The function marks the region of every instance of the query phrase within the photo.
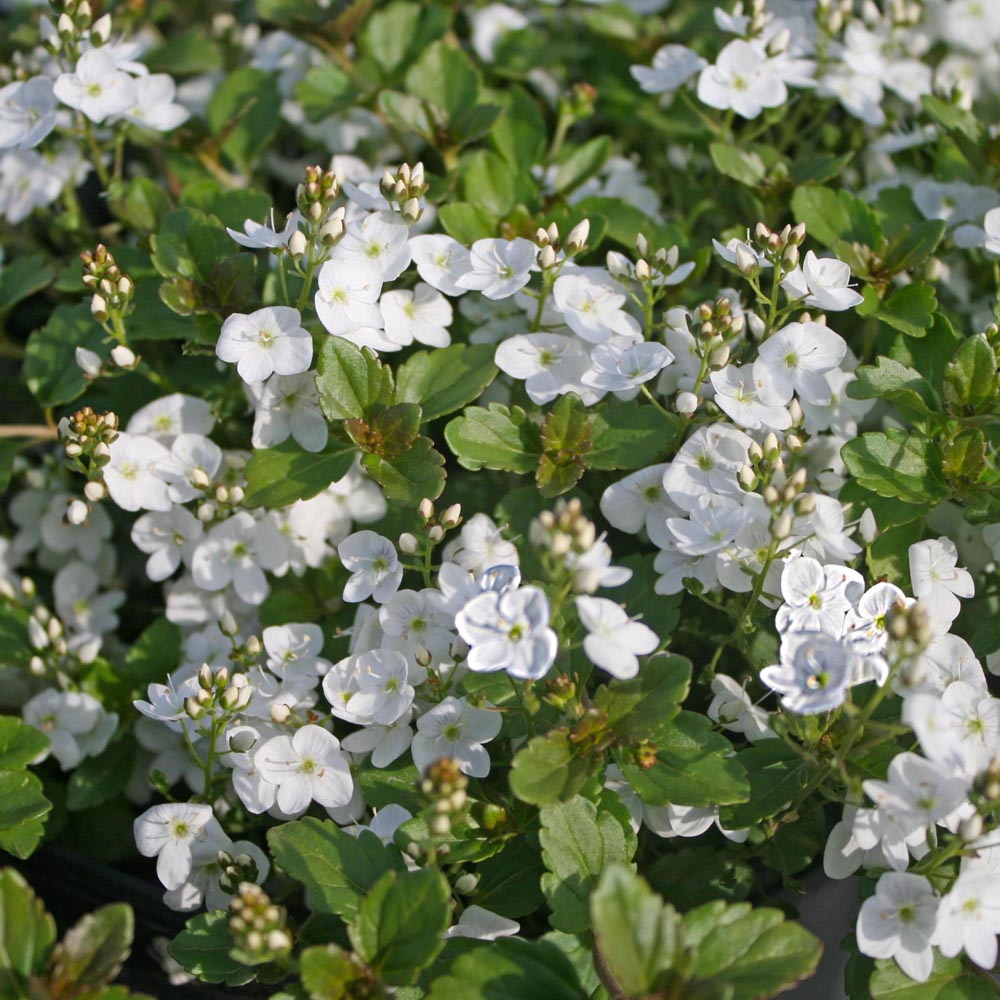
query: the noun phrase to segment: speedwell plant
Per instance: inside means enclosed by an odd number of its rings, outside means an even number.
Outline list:
[[[59,934],[18,869],[31,854],[69,850],[156,881],[180,932],[157,947],[164,987],[196,979],[282,1000],[641,1000],[764,1000],[802,982],[800,996],[974,1000],[1000,995],[1000,707],[991,673],[1000,673],[1000,376],[1000,1],[749,0],[720,8],[694,0],[554,3],[130,2],[3,0],[0,90],[0,357],[4,381],[0,435],[0,846],[12,859],[0,875],[0,996],[120,1000],[135,920],[119,898]],[[842,985],[809,985],[822,945],[797,919],[835,878],[855,886]]]

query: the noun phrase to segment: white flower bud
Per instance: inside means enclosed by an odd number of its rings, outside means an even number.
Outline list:
[[[667,271],[672,271],[676,269],[679,261],[679,248],[674,244],[666,253],[665,263]]]
[[[103,322],[108,319],[107,302],[100,294],[94,294],[91,300],[90,305],[91,313],[98,322]]]
[[[75,350],[75,361],[79,368],[87,375],[93,377],[99,375],[103,364],[101,358],[95,352],[81,346],[77,346]]]
[[[222,614],[218,623],[220,631],[228,637],[235,637],[238,632],[238,625],[236,619],[230,611],[226,610]]]
[[[34,654],[29,661],[29,665],[31,673],[36,676],[43,676],[46,671],[44,660],[40,657]]]
[[[417,539],[412,533],[404,532],[398,537],[398,548],[405,554],[413,554],[418,550],[419,544]]]
[[[197,509],[196,516],[200,522],[207,523],[213,520],[217,511],[215,504],[208,502],[200,504]]]
[[[308,242],[304,234],[300,231],[296,230],[289,239],[287,245],[288,252],[294,259],[298,259],[304,256],[308,249]]]
[[[272,721],[278,724],[282,724],[288,721],[291,715],[291,711],[287,704],[280,703],[273,703],[270,707],[269,713]]]
[[[64,449],[66,456],[70,458],[75,458],[81,455],[83,451],[82,446],[75,442],[69,442]]]
[[[635,265],[635,275],[638,280],[643,281],[648,280],[650,276],[650,268],[648,263],[644,258],[640,258]]]
[[[766,325],[763,319],[754,312],[749,312],[744,314],[749,332],[754,338],[759,340],[764,334],[766,330]]]
[[[215,489],[215,499],[220,503],[227,503],[229,499],[229,489],[222,484]]]
[[[479,877],[473,873],[465,872],[455,881],[455,887],[458,892],[467,895],[474,892],[479,882]]]
[[[75,499],[70,502],[67,509],[66,518],[69,523],[75,525],[81,525],[85,523],[89,515],[90,511],[89,506],[83,501],[79,499]]]
[[[232,734],[229,738],[228,743],[230,750],[236,753],[244,753],[250,750],[256,742],[256,737],[253,732],[246,730]]]
[[[649,251],[649,244],[646,238],[642,233],[638,233],[636,237],[635,247],[639,256],[644,257],[648,255]]]
[[[75,27],[72,18],[65,12],[60,14],[56,25],[59,35],[67,35],[71,36],[75,34]]]
[[[111,358],[118,367],[129,370],[135,367],[137,363],[137,358],[134,352],[126,346],[118,344],[111,351]]]
[[[104,14],[92,24],[90,31],[90,38],[93,43],[96,39],[98,44],[102,44],[107,42],[110,36],[112,25],[110,14]]]
[[[191,485],[203,490],[207,489],[211,484],[211,480],[207,473],[201,468],[196,467],[191,472],[189,478]]]
[[[877,523],[874,514],[870,508],[866,508],[862,514],[858,524],[859,535],[866,545],[870,545],[874,542],[878,535]]]
[[[418,221],[422,214],[422,210],[418,198],[410,198],[404,204],[402,210],[402,214],[404,218],[410,221]]]
[[[539,227],[536,231],[535,236],[535,242],[540,248],[549,245],[549,236],[544,228]]]
[[[438,542],[444,537],[444,528],[440,525],[433,525],[428,531],[428,538],[433,544]]]
[[[709,363],[712,368],[721,369],[728,363],[730,356],[730,350],[728,345],[724,345],[714,350],[713,350],[709,358]]]
[[[93,457],[101,464],[105,464],[111,457],[110,447],[104,442],[100,442],[95,447],[93,451]]]
[[[685,391],[677,394],[674,403],[675,409],[680,413],[687,416],[691,415],[697,410],[700,401],[698,396],[694,393]]]
[[[778,541],[782,541],[786,539],[790,536],[792,529],[792,520],[791,516],[787,514],[783,514],[771,525],[771,533],[773,538]]]
[[[245,496],[245,492],[242,487],[237,485],[230,488],[229,493],[229,502],[232,504],[241,504]]]
[[[760,462],[763,457],[763,452],[760,445],[756,442],[752,441],[748,448],[748,457],[750,462],[755,464]]]
[[[566,240],[566,247],[570,252],[577,253],[583,250],[586,245],[589,236],[590,224],[588,219],[584,219],[570,230]]]
[[[960,839],[965,843],[970,843],[978,839],[982,836],[984,826],[982,816],[977,813],[960,822],[958,832]]]
[[[538,258],[538,266],[544,270],[550,270],[557,262],[557,256],[554,248],[550,245],[546,245],[539,251]]]
[[[441,516],[440,520],[442,525],[447,528],[454,528],[460,523],[462,518],[461,505],[457,502],[445,509]]]
[[[742,244],[737,244],[735,251],[735,262],[739,271],[746,276],[753,276],[759,268],[758,260],[754,254]]]
[[[345,224],[343,218],[332,216],[321,227],[318,234],[325,244],[332,244],[339,240],[344,234],[345,230]]]
[[[600,587],[600,571],[595,567],[588,566],[575,569],[573,576],[573,592],[583,594],[593,594]]]
[[[553,222],[548,226],[546,231],[550,242],[556,244],[559,240],[559,230],[557,225]]]
[[[739,484],[747,491],[753,491],[757,486],[758,478],[752,467],[748,465],[744,465],[740,470],[739,475]]]
[[[262,647],[260,640],[257,636],[251,635],[247,640],[245,644],[245,649],[248,654],[252,656],[256,656],[260,654]]]
[[[423,498],[418,505],[418,513],[424,521],[428,521],[433,518],[435,509],[432,501],[428,498]]]
[[[606,256],[606,267],[609,273],[613,278],[618,279],[627,278],[631,273],[631,265],[627,257],[622,253],[615,251],[609,251]]]

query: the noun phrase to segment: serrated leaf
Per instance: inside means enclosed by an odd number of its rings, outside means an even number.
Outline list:
[[[467,203],[455,201],[443,206],[440,210],[439,215],[446,233],[464,245],[470,246],[478,240],[495,236],[500,222],[481,207]]]
[[[653,407],[636,403],[627,403],[593,412],[591,443],[586,455],[587,468],[607,470],[632,470],[655,464],[664,454],[677,428]]]
[[[725,805],[746,801],[751,791],[746,773],[738,761],[731,757],[732,746],[726,738],[713,731],[711,721],[696,712],[681,711],[672,721],[660,729],[655,740],[656,762],[647,768],[635,764],[623,753],[619,758],[619,766],[642,800],[653,806],[672,804],[695,806]]]
[[[997,357],[985,335],[980,333],[965,339],[945,368],[943,394],[949,412],[962,417],[995,409],[997,390]]]
[[[855,399],[882,399],[894,403],[911,416],[924,416],[941,408],[941,400],[934,388],[919,372],[885,356],[878,356],[875,365],[861,366],[855,370],[856,379],[847,385],[847,395]]]
[[[310,889],[313,908],[319,912],[351,917],[357,912],[360,900],[386,871],[405,869],[399,850],[384,846],[374,834],[364,832],[356,838],[344,832],[331,821],[322,821],[309,817],[282,825],[268,830],[268,843],[275,861],[286,873]]]
[[[388,404],[391,400],[393,385],[391,370],[379,361],[368,348],[361,349],[344,338],[332,336],[325,340],[319,354],[316,381],[323,411],[330,420],[364,419],[375,404]]]
[[[248,507],[278,508],[315,496],[347,474],[353,464],[358,449],[352,444],[331,438],[324,452],[304,452],[291,438],[276,448],[255,450],[245,469],[248,487],[245,502]]]
[[[937,297],[933,287],[923,282],[915,282],[895,289],[879,303],[877,297],[873,299],[874,291],[871,286],[865,289],[864,296],[865,302],[858,307],[858,313],[865,316],[872,315],[887,325],[911,337],[925,337],[928,328],[932,325],[937,304]]]
[[[109,339],[93,317],[87,304],[72,306],[59,306],[54,310],[45,326],[31,334],[26,345],[23,372],[26,384],[41,406],[52,407],[71,402],[79,397],[86,389],[88,382],[75,359],[75,349],[79,346],[102,354]]]
[[[213,92],[206,109],[206,118],[214,136],[225,136],[221,147],[224,153],[239,165],[246,167],[251,165],[270,140],[278,126],[282,99],[276,75],[270,72],[249,67],[242,67],[229,72]]]
[[[893,959],[875,961],[875,968],[868,983],[869,997],[873,1000],[994,1000],[996,993],[985,981],[966,969],[960,957],[946,958],[935,949],[933,967],[926,981],[918,982],[906,975]]]
[[[72,773],[67,788],[66,806],[72,813],[101,805],[117,795],[121,794],[131,778],[135,756],[135,744],[127,737],[114,742],[99,756],[86,758]]]
[[[57,936],[55,923],[22,875],[11,868],[0,869],[0,996],[16,998],[27,996],[27,980],[41,970],[51,951]]]
[[[916,504],[930,504],[944,499],[949,492],[940,477],[941,457],[939,448],[935,442],[925,437],[893,428],[884,433],[874,432],[866,433],[846,443],[841,453],[847,468],[860,485],[882,496],[899,499]]]
[[[712,143],[709,148],[710,156],[717,170],[724,175],[750,187],[755,187],[763,181],[768,173],[764,163],[758,154],[735,145],[720,143]]]
[[[542,451],[539,430],[528,418],[524,411],[516,407],[512,409],[493,402],[488,408],[467,407],[460,416],[452,419],[445,428],[445,441],[462,466],[473,471],[486,468],[523,473],[535,472]]]
[[[539,835],[546,872],[541,878],[541,886],[551,909],[550,924],[556,929],[571,933],[583,933],[589,929],[589,896],[601,873],[607,866],[615,862],[630,863],[631,855],[623,828],[616,818],[606,811],[600,811],[591,800],[578,796],[568,801],[546,805],[541,810],[541,830]]]
[[[4,315],[20,302],[46,288],[55,279],[55,272],[42,254],[32,254],[27,256],[17,257],[5,263],[0,271],[0,316]]]
[[[31,854],[39,842],[44,831],[41,821],[52,808],[52,803],[44,796],[42,783],[35,775],[21,770],[0,770],[0,847],[17,857],[24,858]]]
[[[64,936],[52,952],[49,978],[51,991],[55,996],[82,989],[98,989],[109,984],[117,975],[131,951],[134,929],[134,921],[131,907],[123,902],[104,906],[80,919]]]
[[[748,801],[724,807],[721,812],[722,821],[727,829],[743,829],[756,826],[794,801],[803,786],[803,760],[782,740],[767,740],[736,753],[736,759],[745,770],[749,779],[750,793]]]
[[[299,968],[302,984],[312,1000],[340,1000],[347,997],[349,985],[361,976],[362,970],[357,967],[351,955],[333,943],[322,946],[306,948],[301,954]]]
[[[422,53],[406,74],[406,88],[411,94],[440,107],[448,114],[449,119],[454,120],[466,109],[476,104],[480,85],[479,72],[466,54],[442,41],[437,41],[423,49]]]
[[[152,261],[158,273],[167,278],[181,278],[206,284],[210,281],[213,269],[221,261],[233,254],[234,244],[219,220],[203,211],[186,206],[165,214],[158,232],[150,238],[153,251]]]
[[[0,770],[21,770],[38,760],[49,746],[49,740],[41,731],[12,716],[0,716]]]
[[[411,448],[403,454],[393,458],[385,458],[377,454],[366,454],[362,460],[362,466],[381,486],[388,500],[402,505],[415,507],[424,498],[435,500],[443,491],[446,479],[443,456],[434,448],[430,438],[418,437]]]
[[[396,401],[420,404],[423,422],[428,422],[455,411],[479,397],[496,376],[498,370],[493,361],[495,349],[491,344],[471,345],[455,344],[446,348],[429,351],[419,351],[410,356],[396,371]]]
[[[475,871],[479,878],[475,899],[477,904],[491,911],[512,919],[516,919],[531,913],[543,905],[544,899],[540,887],[540,878],[545,869],[541,857],[540,849],[535,836],[522,835],[507,842],[501,852],[477,865]]]
[[[916,224],[905,226],[891,238],[883,256],[884,264],[887,270],[894,274],[913,269],[921,264],[935,251],[946,231],[946,223],[938,219],[928,219]]]
[[[676,655],[661,654],[650,659],[644,664],[635,678],[628,680],[613,680],[606,686],[599,688],[594,698],[594,705],[606,714],[609,726],[621,740],[636,742],[653,737],[656,732],[679,713],[681,702],[687,697],[693,670],[690,660]]]
[[[441,873],[431,867],[412,872],[390,871],[384,874],[361,902],[357,913],[348,928],[355,951],[382,981],[395,987],[413,984],[421,970],[432,963],[444,945],[443,933],[450,920],[450,887]]]
[[[569,742],[568,733],[562,729],[554,729],[545,734],[534,738],[516,753],[513,759],[509,778],[511,789],[519,800],[535,805],[543,805],[572,798],[596,771],[597,760],[584,756]]]
[[[611,139],[607,136],[599,136],[574,149],[557,167],[553,187],[556,194],[568,194],[587,180],[597,174],[607,161],[611,150]]]
[[[230,914],[223,909],[201,914],[188,920],[185,928],[168,946],[169,953],[186,970],[206,983],[223,983],[229,986],[238,986],[251,982],[255,977],[254,971],[229,955],[234,943],[229,927]]]

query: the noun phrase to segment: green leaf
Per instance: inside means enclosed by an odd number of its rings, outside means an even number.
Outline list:
[[[942,470],[949,483],[958,491],[966,491],[976,487],[987,468],[987,443],[983,431],[977,428],[964,431],[943,446]]]
[[[417,438],[412,447],[404,453],[394,458],[385,458],[377,454],[366,454],[362,460],[362,466],[382,487],[387,499],[404,506],[416,506],[424,498],[434,500],[442,494],[445,484],[444,457],[434,448],[432,439],[422,436]]]
[[[570,490],[582,476],[586,466],[586,457],[591,444],[592,419],[579,397],[571,392],[561,396],[544,418],[540,436],[543,452],[537,469],[536,480],[542,496],[548,498],[555,497]]]
[[[652,888],[681,911],[687,910],[714,899],[740,901],[748,896],[755,883],[755,873],[750,864],[732,852],[720,852],[715,846],[686,846],[663,854],[642,872]]]
[[[358,90],[347,72],[332,62],[327,61],[309,69],[304,77],[296,85],[295,94],[308,120],[315,123],[354,105],[358,97]]]
[[[241,167],[249,167],[268,143],[279,125],[282,99],[275,74],[259,69],[245,67],[230,71],[214,91],[206,109],[207,122],[214,135],[225,135],[222,145],[223,152]]]
[[[219,220],[203,211],[186,206],[165,214],[157,233],[150,238],[153,251],[152,262],[158,273],[165,277],[178,277],[208,284],[218,262],[229,257],[234,252],[234,244]]]
[[[544,117],[535,99],[520,86],[511,86],[506,89],[500,97],[504,105],[504,112],[497,120],[490,133],[490,140],[494,147],[507,162],[519,169],[523,169],[524,165],[540,162],[546,149],[548,135]]]
[[[828,154],[811,155],[792,164],[789,173],[790,178],[797,186],[811,182],[821,184],[839,177],[854,157],[854,153],[847,153],[839,156]]]
[[[475,902],[484,908],[514,920],[532,913],[545,903],[540,887],[540,877],[545,871],[536,837],[523,835],[508,841],[501,852],[477,865],[476,870],[479,880],[476,890]]]
[[[428,422],[455,411],[479,397],[498,374],[493,359],[496,348],[491,344],[471,345],[455,344],[445,348],[428,351],[419,351],[410,356],[396,371],[396,401],[415,403],[421,405],[423,422]]]
[[[158,229],[163,217],[171,209],[171,201],[167,192],[150,177],[140,176],[127,181],[113,181],[109,189],[108,203],[117,217],[136,229],[147,232],[153,232]]]
[[[730,144],[712,143],[709,148],[710,155],[717,170],[724,175],[750,187],[757,187],[767,176],[767,168],[757,153]]]
[[[247,218],[257,221],[269,221],[272,204],[271,196],[263,191],[251,188],[225,189],[214,179],[203,179],[185,184],[181,196],[182,203],[214,216],[225,226],[241,231]],[[235,251],[237,245],[231,240],[231,250]],[[280,226],[281,216],[276,214],[276,220]]]
[[[379,361],[368,348],[361,349],[344,338],[332,336],[325,340],[319,354],[316,381],[324,413],[330,420],[364,419],[375,404],[387,404],[391,402],[393,383],[391,370]]]
[[[383,874],[391,870],[401,871],[405,867],[398,850],[384,846],[375,835],[365,831],[356,838],[344,832],[331,821],[308,818],[274,827],[268,831],[268,843],[275,861],[287,874],[303,884],[310,890],[313,908],[319,912],[351,917],[357,912],[360,900],[374,885]]]
[[[653,806],[672,804],[695,806],[725,805],[746,801],[751,790],[745,772],[738,761],[726,755],[732,752],[732,746],[724,736],[713,731],[710,720],[696,712],[682,711],[656,735],[656,763],[646,769],[632,762],[624,754],[620,759],[621,769],[642,800]]]
[[[255,450],[245,469],[248,487],[245,502],[248,507],[278,508],[315,496],[349,472],[358,449],[352,444],[332,438],[323,452],[305,452],[290,439],[275,448]]]
[[[49,740],[42,732],[12,716],[0,716],[0,770],[22,770],[37,760],[49,746]]]
[[[613,680],[606,686],[599,688],[594,699],[595,706],[606,714],[609,726],[621,740],[635,742],[651,738],[667,723],[678,715],[681,702],[687,697],[693,672],[692,661],[677,655],[660,654],[649,659],[641,668],[636,677],[629,680]]]
[[[981,142],[983,126],[972,112],[953,103],[927,94],[922,97],[921,102],[924,111],[950,132],[959,132],[973,142]]]
[[[132,680],[133,685],[144,697],[149,683],[164,682],[168,674],[179,666],[181,651],[181,633],[179,627],[169,621],[164,617],[160,617],[144,630],[130,647],[125,657],[125,663]]]
[[[737,753],[736,759],[746,771],[750,785],[750,797],[746,803],[726,806],[721,812],[722,820],[727,829],[742,829],[756,826],[764,820],[776,814],[795,800],[803,785],[803,760],[782,740],[767,740]]]
[[[128,738],[114,742],[99,756],[86,758],[73,772],[68,783],[66,805],[71,812],[76,812],[100,805],[122,793],[132,774],[135,755],[135,744]]]
[[[490,104],[476,104],[466,109],[457,116],[452,123],[452,136],[456,144],[463,145],[484,137],[503,111],[498,104]],[[533,178],[522,173],[513,175],[514,186],[523,190],[534,187]]]
[[[696,951],[689,975],[695,989],[702,988],[708,996],[724,996],[733,1000],[762,1000],[786,989],[812,974],[818,963],[822,949],[820,942],[800,925],[785,920],[780,910],[765,908],[753,908],[747,903],[728,904],[713,901],[687,914],[683,917],[685,945]]]
[[[929,219],[913,225],[905,226],[892,237],[883,256],[884,264],[887,270],[894,274],[914,269],[934,253],[946,231],[946,225],[944,221],[936,219]]]
[[[44,327],[32,333],[27,342],[23,370],[26,384],[41,406],[52,407],[71,402],[83,394],[88,382],[75,359],[75,351],[78,346],[100,353],[108,338],[92,316],[87,303],[74,306],[60,306],[55,309]]]
[[[598,173],[608,159],[611,149],[611,139],[607,136],[599,136],[574,149],[559,165],[556,171],[553,186],[554,192],[558,194],[567,194]]]
[[[361,902],[357,914],[349,926],[349,936],[356,952],[383,982],[396,986],[413,984],[421,971],[432,963],[444,945],[443,933],[448,926],[450,917],[450,887],[442,874],[432,867],[412,872],[386,872]]]
[[[585,1000],[577,975],[570,962],[557,947],[545,941],[527,941],[516,938],[502,938],[461,955],[452,965],[447,975],[434,980],[425,1000],[526,1000],[533,997],[543,997],[547,1000]]]
[[[989,984],[967,969],[959,957],[945,958],[936,949],[931,974],[925,982],[917,982],[906,975],[893,960],[880,960],[875,962],[875,967],[868,984],[871,1000],[993,1000],[996,994]]]
[[[581,754],[571,745],[567,732],[562,729],[554,729],[545,734],[534,738],[516,753],[513,759],[509,778],[511,789],[519,800],[535,805],[543,805],[572,798],[596,771],[596,759]]]
[[[410,68],[406,75],[406,89],[412,94],[440,108],[447,113],[449,119],[454,120],[466,109],[476,104],[480,85],[479,72],[466,54],[442,41],[436,41],[424,49],[421,56]]]
[[[434,4],[408,2],[396,0],[375,11],[367,18],[358,40],[362,54],[376,63],[385,79],[391,78],[404,69],[430,44],[443,36],[449,28],[449,14],[445,9]]]
[[[0,316],[4,315],[17,304],[47,287],[55,277],[55,272],[42,254],[32,254],[27,256],[17,257],[5,263],[0,271]]]
[[[923,337],[933,322],[937,303],[934,287],[922,282],[914,282],[894,290],[880,303],[872,286],[868,286],[863,293],[865,301],[858,307],[858,315],[867,316],[872,315],[887,325],[911,337]]]
[[[462,185],[462,193],[464,200],[479,207],[494,216],[504,217],[512,210],[517,202],[517,179],[514,167],[497,154],[486,150],[479,149],[466,154],[459,163],[459,175]]]
[[[208,983],[224,983],[229,986],[238,986],[254,981],[254,971],[229,955],[234,943],[229,927],[229,913],[222,909],[201,914],[187,921],[185,928],[168,946],[169,954],[189,972]]]
[[[650,889],[649,885],[626,865],[614,864],[604,871],[590,899],[591,920],[594,937],[594,949],[601,978],[613,995],[631,997],[647,996],[665,988],[670,979],[670,971],[681,944],[680,921],[677,912]]]
[[[30,856],[44,833],[42,820],[51,809],[52,804],[43,793],[42,782],[33,774],[20,770],[0,770],[0,848],[20,858]]]
[[[948,491],[940,476],[941,458],[939,448],[935,442],[921,435],[911,434],[892,428],[884,433],[878,432],[866,433],[846,443],[840,452],[849,471],[860,485],[884,497],[896,498],[916,504],[934,503],[946,498]]]
[[[56,940],[57,934],[55,923],[22,875],[11,868],[0,869],[0,996],[18,998],[27,996],[27,982],[30,977],[40,972],[46,961]]]
[[[487,408],[467,407],[462,415],[451,420],[445,428],[445,441],[463,467],[474,471],[487,468],[523,473],[535,472],[542,451],[539,428],[529,420],[526,412],[518,407],[511,408],[492,402]]]
[[[588,898],[602,871],[613,862],[629,863],[631,855],[623,828],[615,816],[606,811],[599,811],[594,803],[578,795],[571,800],[543,806],[540,813],[541,822],[540,839],[543,860],[547,870],[541,879],[541,887],[551,910],[550,923],[553,928],[570,933],[584,933],[590,928]]]
[[[875,365],[861,366],[855,370],[856,380],[848,384],[847,393],[853,399],[883,399],[896,404],[909,416],[924,416],[931,412],[940,410],[941,400],[934,388],[919,372],[885,356],[878,356]]]
[[[981,333],[966,338],[945,368],[943,392],[945,402],[949,412],[958,416],[969,416],[979,413],[995,410],[997,391],[997,358],[985,335]]]
[[[82,989],[97,989],[107,985],[116,977],[130,952],[133,940],[134,924],[132,908],[123,902],[105,906],[81,918],[64,936],[51,955],[50,989],[55,996]]]
[[[654,464],[663,456],[676,429],[665,419],[664,415],[652,407],[635,403],[625,403],[594,412],[590,447],[586,456],[586,467],[605,470],[632,470]]]
[[[837,241],[856,242],[872,247],[878,246],[882,240],[881,229],[873,212],[866,204],[845,191],[836,192],[829,188],[813,185],[806,185],[796,189],[792,198],[792,212],[795,220],[806,224],[809,235],[828,247],[832,247]]]
[[[455,201],[441,207],[439,214],[443,227],[447,233],[463,245],[470,246],[477,240],[495,236],[498,228],[498,220],[479,206]]]
[[[347,997],[350,984],[360,978],[363,972],[356,964],[351,955],[333,943],[324,946],[310,947],[303,951],[300,958],[299,971],[302,984],[312,1000],[340,1000]]]

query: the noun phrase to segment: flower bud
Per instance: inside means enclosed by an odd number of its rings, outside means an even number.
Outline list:
[[[245,492],[243,488],[237,485],[230,488],[229,491],[229,504],[241,504],[245,496]]]
[[[771,530],[772,537],[778,541],[782,541],[786,539],[790,536],[792,529],[792,520],[791,515],[785,514],[779,517],[776,521],[772,523]]]
[[[94,294],[91,300],[90,305],[91,312],[94,318],[99,322],[103,322],[107,320],[108,316],[106,300],[99,294]]]
[[[776,436],[773,432],[769,432],[766,436],[762,445],[764,455],[770,462],[780,455],[780,448]]]
[[[272,721],[278,724],[282,724],[288,721],[291,715],[291,711],[287,704],[280,703],[273,703],[270,707],[269,713]]]
[[[730,356],[730,350],[727,344],[713,350],[709,357],[709,364],[711,368],[720,369],[725,367],[729,360]]]
[[[89,515],[90,511],[88,505],[83,501],[79,499],[75,499],[70,502],[67,509],[66,518],[70,524],[79,526],[85,523]]]
[[[229,498],[229,490],[223,485],[221,485],[216,488],[214,495],[216,500],[220,503],[224,504],[228,502]]]
[[[573,578],[573,592],[583,594],[593,594],[600,587],[600,571],[595,567],[587,566],[578,568],[574,571]]]
[[[546,245],[539,251],[538,258],[538,265],[543,270],[548,270],[555,266],[557,262],[557,256],[554,248],[550,245]]]
[[[118,344],[111,351],[111,358],[118,367],[129,370],[135,367],[138,360],[134,352],[126,346]]]
[[[816,509],[817,501],[815,494],[810,493],[801,496],[797,499],[795,509],[797,514],[801,516],[808,516]]]
[[[77,346],[75,350],[75,361],[79,368],[88,376],[95,377],[99,375],[102,368],[102,362],[100,356],[89,349]]]
[[[402,210],[403,217],[409,221],[415,222],[419,220],[422,214],[422,210],[418,198],[410,198],[404,204]]]
[[[195,697],[188,697],[185,701],[185,712],[192,720],[196,721],[204,715],[204,708]]]
[[[684,391],[679,393],[676,397],[674,403],[676,411],[686,416],[692,415],[697,409],[700,401],[698,396],[691,392]]]
[[[110,14],[104,14],[92,24],[90,31],[90,39],[97,44],[102,44],[107,42],[110,36],[112,26]]]
[[[453,528],[458,526],[462,519],[461,505],[458,502],[445,509],[441,516],[440,521],[445,528]]]
[[[650,247],[646,238],[642,233],[638,233],[636,237],[635,248],[640,257],[645,257],[648,255]]]
[[[438,542],[444,537],[444,530],[442,526],[437,524],[430,527],[428,531],[428,538],[433,544]]]
[[[745,491],[754,491],[759,480],[752,467],[748,465],[744,465],[740,470],[739,475],[739,482]]]
[[[637,279],[641,281],[645,281],[649,279],[651,273],[648,263],[644,258],[640,258],[635,265],[635,274]]]
[[[248,730],[243,730],[231,735],[228,741],[229,749],[236,753],[244,753],[250,750],[256,742],[257,738],[254,733]]]
[[[978,839],[982,836],[984,826],[982,816],[977,813],[961,821],[959,825],[958,832],[960,839],[965,843],[970,843]]]
[[[777,489],[772,485],[768,485],[763,492],[763,497],[767,506],[772,507],[777,505],[780,501],[781,497]]]
[[[735,262],[738,269],[741,273],[748,277],[753,276],[758,271],[759,267],[758,261],[755,255],[747,248],[742,244],[737,244],[735,252]]]
[[[590,224],[588,219],[584,219],[570,230],[566,240],[566,247],[569,252],[574,253],[580,253],[585,247],[589,236]]]
[[[334,216],[327,220],[320,228],[319,235],[324,244],[328,245],[332,245],[341,239],[345,232],[345,224],[343,218]]]
[[[63,12],[59,16],[56,27],[59,34],[72,37],[75,33],[75,26],[72,19],[67,13]]]
[[[260,640],[256,635],[251,635],[247,640],[245,644],[246,653],[252,656],[256,656],[260,654],[262,647]]]
[[[299,259],[305,255],[308,249],[308,242],[304,233],[297,229],[291,236],[288,241],[287,246],[288,253],[295,259]]]
[[[218,623],[220,631],[226,636],[231,638],[236,636],[238,632],[238,625],[234,616],[230,611],[226,610],[222,613]]]
[[[756,464],[762,460],[763,454],[761,447],[757,442],[752,441],[748,448],[748,458],[751,463]]]
[[[200,504],[195,514],[200,522],[207,523],[213,520],[216,515],[217,510],[216,505],[210,502]]]
[[[103,499],[106,495],[106,488],[102,482],[98,481],[90,481],[84,487],[84,496],[91,502],[96,503]]]
[[[66,445],[64,450],[67,457],[72,458],[79,457],[83,451],[82,446],[75,442],[71,442]]]
[[[459,876],[455,883],[455,887],[458,892],[467,895],[474,892],[479,882],[479,877],[472,873],[467,872]]]
[[[433,502],[427,498],[423,498],[418,505],[418,513],[425,522],[431,520],[434,516],[434,512],[435,510]]]
[[[413,554],[418,550],[419,544],[417,539],[412,533],[404,532],[399,536],[397,544],[400,551],[406,554]]]
[[[615,251],[609,251],[606,256],[606,267],[611,277],[618,279],[627,278],[631,272],[631,266],[627,258],[619,252]]]
[[[549,245],[550,242],[548,234],[544,228],[539,227],[536,231],[535,236],[535,243],[541,248]]]

